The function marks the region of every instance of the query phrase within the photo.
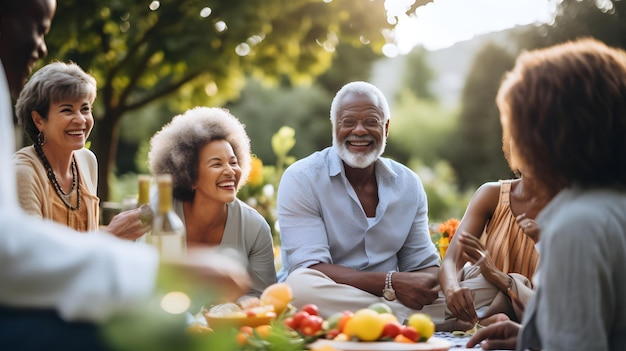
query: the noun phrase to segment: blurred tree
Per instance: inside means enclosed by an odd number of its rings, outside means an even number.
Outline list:
[[[245,124],[252,143],[252,150],[264,163],[275,164],[276,158],[270,144],[270,137],[282,126],[292,127],[298,136],[296,145],[291,152],[296,158],[304,157],[331,144],[331,125],[329,119],[330,103],[335,93],[346,83],[355,80],[369,80],[372,63],[381,57],[368,46],[355,47],[345,44],[339,44],[329,69],[317,78],[315,84],[294,86],[285,80],[271,86],[254,79],[248,81],[238,100],[229,103],[225,106]]]
[[[432,91],[430,86],[436,77],[435,72],[429,66],[426,59],[428,52],[425,48],[419,46],[410,52],[407,56],[407,71],[405,77],[405,84],[416,97],[426,100],[435,100],[436,98]]]
[[[503,74],[513,66],[514,58],[508,51],[493,43],[487,43],[476,55],[464,86],[461,99],[461,111],[458,123],[458,129],[450,138],[447,158],[450,162],[458,178],[460,189],[473,188],[487,181],[513,177],[501,150],[501,128],[499,120],[499,114],[495,102],[496,94]]]
[[[398,92],[394,101],[388,142],[385,155],[405,164],[417,159],[428,166],[432,166],[442,158],[441,150],[445,150],[451,141],[447,139],[455,126],[457,110],[441,104],[436,100],[418,99],[409,88],[405,87]]]
[[[590,36],[603,41],[610,45],[626,48],[626,2],[615,0],[563,0],[558,4],[556,17],[553,23],[527,27],[525,30],[512,30],[515,40],[509,43],[513,56],[508,52],[494,45],[487,46],[476,56],[472,69],[466,80],[462,98],[462,110],[457,131],[452,139],[453,143],[446,156],[450,161],[457,174],[460,188],[475,187],[485,181],[512,176],[501,152],[501,128],[498,121],[499,113],[495,104],[495,96],[503,73],[512,67],[514,56],[522,50],[548,46],[557,43],[581,37]]]
[[[329,68],[334,49],[341,41],[355,46],[368,45],[378,53],[387,39],[383,36],[391,27],[386,18],[383,0],[314,1],[310,0],[253,0],[241,1],[171,0],[147,2],[142,0],[97,0],[91,1],[67,0],[59,2],[54,26],[48,38],[50,59],[76,62],[95,76],[100,86],[95,108],[96,126],[92,134],[92,149],[99,158],[99,195],[104,200],[109,198],[108,177],[112,169],[119,135],[119,124],[121,117],[166,97],[173,110],[181,110],[197,105],[220,105],[237,95],[244,85],[246,74],[265,79],[276,79],[287,76],[292,82],[305,82]]]
[[[375,61],[382,57],[368,46],[356,46],[340,43],[337,47],[336,53],[332,61],[330,68],[317,78],[315,82],[323,87],[332,98],[340,88],[348,82],[360,80],[366,80],[370,79],[372,66]],[[330,107],[330,99],[326,106],[329,113]],[[330,114],[326,113],[327,118]]]
[[[251,150],[266,164],[275,164],[277,160],[271,144],[271,138],[281,127],[286,126],[293,128],[297,136],[297,141],[290,153],[296,157],[301,158],[320,148],[320,145],[328,145],[330,141],[330,125],[328,121],[329,99],[327,92],[318,85],[289,87],[283,86],[264,87],[258,80],[249,80],[238,101],[225,106],[246,125],[246,129],[251,141]]]
[[[626,1],[614,0],[563,0],[558,4],[557,12],[554,22],[529,29],[518,36],[519,47],[526,48],[544,47],[557,43],[581,37],[589,36],[603,41],[609,45],[618,47],[626,48]]]

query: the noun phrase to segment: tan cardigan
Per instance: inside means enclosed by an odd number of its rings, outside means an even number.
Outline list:
[[[17,174],[17,189],[20,205],[26,213],[42,218],[54,220],[53,209],[53,199],[57,197],[55,190],[47,176],[46,170],[38,156],[33,146],[27,146],[17,151],[13,158]],[[81,192],[81,206],[85,206],[87,210],[87,231],[98,230],[99,216],[99,200],[97,196],[97,159],[91,150],[84,148],[74,152],[80,180]]]

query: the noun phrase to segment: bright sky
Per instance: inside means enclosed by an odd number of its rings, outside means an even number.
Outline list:
[[[416,12],[410,17],[403,14],[415,0],[386,0],[386,7],[389,14],[398,16],[398,22],[395,33],[397,48],[387,47],[384,53],[388,56],[394,56],[407,53],[416,45],[422,45],[429,50],[435,50],[451,46],[457,42],[467,40],[477,35],[505,29],[519,25],[550,22],[553,18],[556,5],[560,0],[438,0],[418,8]]]

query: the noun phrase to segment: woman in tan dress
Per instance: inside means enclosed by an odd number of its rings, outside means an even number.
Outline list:
[[[448,329],[468,329],[478,322],[484,326],[503,319],[521,320],[523,306],[511,302],[511,295],[520,298],[523,305],[532,295],[532,285],[531,280],[538,263],[539,255],[535,246],[539,239],[539,229],[534,219],[540,211],[545,206],[558,190],[551,193],[540,192],[533,178],[522,176],[517,179],[485,183],[474,194],[469,204],[443,260],[439,274],[439,279],[447,307],[447,318],[453,321]],[[503,135],[503,151],[512,170],[519,172],[516,161],[511,156],[511,150],[514,146],[508,137]],[[468,262],[477,264],[468,267]],[[458,320],[465,323],[453,323]]]
[[[99,225],[99,199],[97,195],[97,161],[95,155],[84,146],[94,124],[92,105],[96,97],[97,88],[95,79],[73,63],[52,62],[35,73],[25,86],[17,100],[16,111],[19,122],[23,125],[24,133],[35,143],[17,151],[14,156],[16,166],[19,203],[26,213],[42,218],[46,218],[84,232],[97,230]],[[119,237],[130,239],[136,239],[146,231],[147,227],[142,224],[139,218],[139,210],[130,210],[117,215],[105,229]]]

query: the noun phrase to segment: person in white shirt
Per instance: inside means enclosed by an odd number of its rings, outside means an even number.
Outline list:
[[[330,113],[334,145],[313,154],[291,165],[282,176],[278,190],[277,209],[281,235],[283,267],[279,274],[279,280],[285,280],[294,290],[294,304],[298,306],[308,303],[317,304],[323,317],[346,309],[355,311],[377,302],[387,302],[401,321],[417,310],[425,310],[439,321],[443,321],[444,304],[437,304],[437,311],[429,309],[438,297],[438,282],[439,256],[430,238],[428,223],[426,194],[419,177],[407,167],[390,159],[382,157],[389,129],[390,113],[386,98],[378,88],[368,82],[351,82],[342,87],[332,101]]]
[[[43,349],[90,350],[103,348],[95,326],[120,312],[137,307],[154,294],[158,277],[163,268],[178,270],[190,274],[198,286],[205,285],[208,289],[220,287],[219,293],[241,294],[249,287],[249,278],[243,266],[232,259],[225,265],[218,265],[206,248],[190,252],[188,256],[177,262],[161,263],[155,250],[148,246],[119,239],[107,233],[79,234],[62,225],[31,217],[23,213],[17,201],[15,172],[12,161],[15,146],[11,97],[17,98],[34,64],[48,53],[44,37],[49,30],[56,8],[56,0],[0,1],[0,139],[0,350],[39,350]]]

